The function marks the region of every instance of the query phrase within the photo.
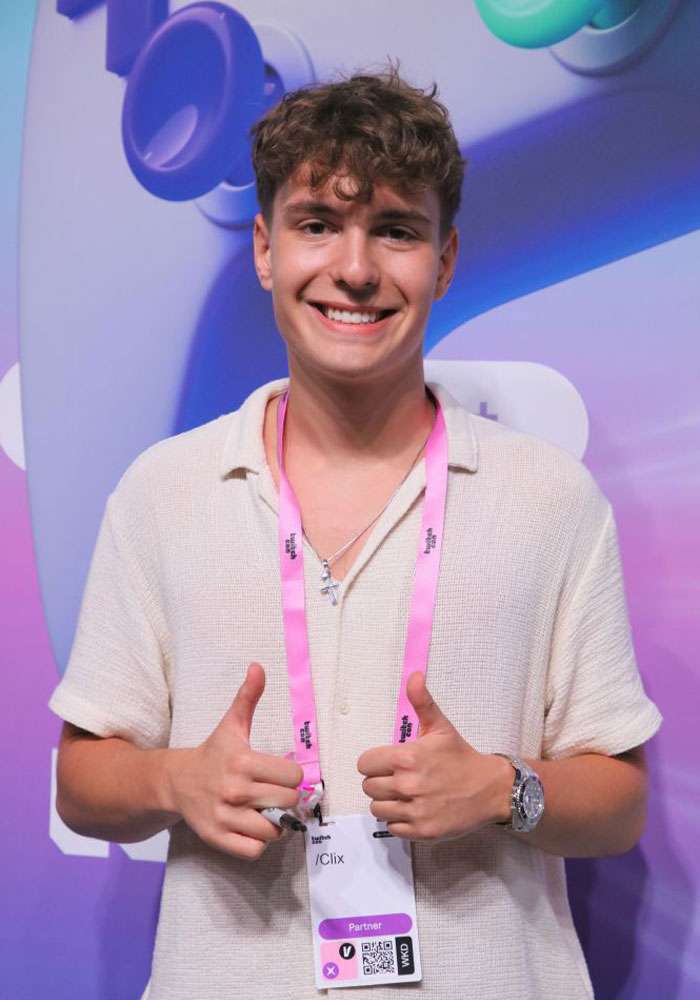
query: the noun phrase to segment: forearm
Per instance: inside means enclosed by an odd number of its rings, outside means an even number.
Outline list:
[[[597,754],[584,754],[557,761],[539,760],[525,761],[537,771],[544,785],[546,805],[544,815],[534,830],[527,834],[511,834],[536,846],[545,852],[561,856],[578,857],[614,855],[628,850],[636,844],[643,831],[646,819],[647,778],[644,751],[641,747],[617,757],[609,757]]]
[[[174,824],[181,818],[174,808],[171,791],[171,772],[174,755],[183,752],[175,750],[144,750],[121,738],[97,738],[66,724],[60,746],[57,773],[57,810],[64,822],[79,834],[117,842],[129,842],[142,840]]]

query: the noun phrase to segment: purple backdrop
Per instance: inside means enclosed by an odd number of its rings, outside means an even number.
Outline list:
[[[381,63],[390,50],[419,83],[432,79],[432,66],[444,65],[438,81],[471,164],[460,221],[463,249],[456,286],[431,320],[427,348],[431,361],[534,362],[564,375],[584,401],[590,431],[585,458],[616,510],[635,644],[644,681],[666,721],[649,748],[651,783],[649,824],[640,846],[620,858],[569,863],[572,904],[599,998],[606,1000],[690,1000],[700,994],[699,779],[694,771],[700,680],[697,663],[698,607],[700,388],[696,291],[700,240],[700,72],[697,65],[698,5],[686,3],[651,51],[623,71],[585,77],[560,64],[561,51],[518,52],[489,36],[470,3],[445,1],[441,18],[426,17],[418,3],[387,4],[367,41],[345,10],[323,14],[315,2],[298,11],[268,0],[256,29],[268,67],[268,100],[292,84],[346,67]],[[255,384],[284,370],[268,304],[251,274],[247,171],[231,169],[194,203],[165,201],[140,187],[128,167],[120,136],[121,107],[135,54],[167,12],[167,4],[132,3],[131,14],[151,12],[120,36],[113,18],[110,71],[105,67],[106,7],[96,4],[56,3],[21,1],[0,11],[0,88],[1,98],[0,229],[11,237],[0,242],[0,714],[2,813],[0,820],[0,993],[16,1000],[28,998],[139,1000],[147,983],[163,865],[112,846],[72,839],[51,814],[51,761],[60,726],[44,706],[67,660],[85,574],[106,495],[129,460],[153,441],[233,408]],[[496,367],[477,400],[490,413],[506,412]],[[249,21],[260,16],[253,3],[236,6]],[[155,843],[140,853],[157,859],[163,846]]]

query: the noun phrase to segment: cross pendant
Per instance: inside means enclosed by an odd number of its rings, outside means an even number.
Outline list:
[[[323,568],[319,590],[323,594],[328,594],[331,604],[335,606],[338,602],[337,592],[339,584],[332,580],[330,568],[328,563],[325,559],[323,562]]]

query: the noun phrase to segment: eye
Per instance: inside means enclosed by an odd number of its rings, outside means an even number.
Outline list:
[[[329,228],[326,222],[319,220],[311,220],[304,223],[300,226],[301,231],[313,236],[320,235],[324,235]]]
[[[404,243],[412,241],[417,238],[413,232],[400,226],[390,226],[384,231],[386,236],[392,241]]]

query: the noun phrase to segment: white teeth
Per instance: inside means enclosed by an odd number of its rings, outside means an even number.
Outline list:
[[[333,321],[351,324],[373,323],[377,321],[379,313],[361,312],[351,312],[347,310],[341,310],[323,306],[322,309],[325,315]]]

